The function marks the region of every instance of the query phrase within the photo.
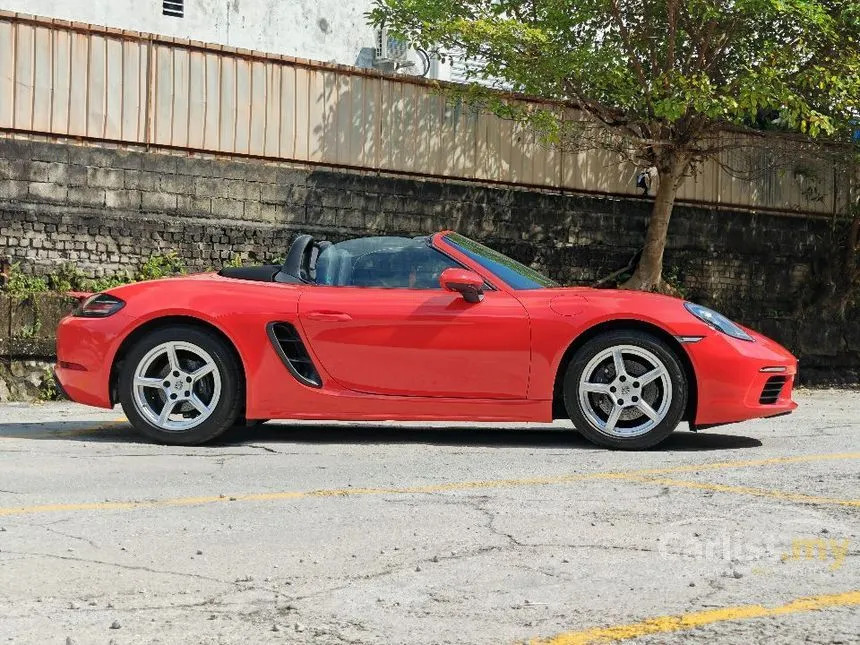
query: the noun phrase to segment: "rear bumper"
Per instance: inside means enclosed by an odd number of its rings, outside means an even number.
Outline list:
[[[106,385],[106,377],[76,368],[62,367],[58,364],[54,371],[54,375],[58,388],[69,400],[86,405],[104,408],[112,408]]]
[[[105,320],[69,317],[61,321],[57,330],[57,363],[54,373],[58,386],[71,401],[97,407],[112,408],[109,391],[110,367],[113,354],[112,327],[117,323],[109,318]]]
[[[797,360],[790,352],[773,341],[758,334],[753,334],[755,342],[738,340],[725,335],[716,333],[686,347],[697,374],[698,388],[698,399],[694,425],[700,427],[732,423],[751,419],[784,415],[796,409],[797,405],[792,399],[792,391],[797,372]],[[776,378],[785,379],[779,388],[775,381],[767,382]]]

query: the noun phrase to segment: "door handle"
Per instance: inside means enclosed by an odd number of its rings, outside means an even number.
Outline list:
[[[334,311],[311,311],[306,316],[307,319],[316,321],[333,322],[344,322],[352,320],[352,317],[346,313]]]

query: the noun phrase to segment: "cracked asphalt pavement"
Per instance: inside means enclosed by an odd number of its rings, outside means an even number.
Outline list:
[[[580,643],[619,641],[642,643],[857,643],[860,625],[860,391],[798,391],[799,410],[791,416],[727,426],[696,434],[680,430],[658,449],[632,454],[591,447],[565,424],[537,425],[269,423],[261,427],[237,429],[218,445],[183,449],[149,444],[133,432],[119,411],[99,411],[72,404],[0,405],[0,643],[212,643],[515,643],[519,642]]]

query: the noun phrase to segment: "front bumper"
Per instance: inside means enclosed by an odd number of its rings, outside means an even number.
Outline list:
[[[793,411],[798,406],[792,399],[792,390],[797,371],[797,360],[790,352],[773,341],[753,332],[754,342],[738,340],[715,331],[698,342],[685,345],[697,375],[698,395],[694,425],[700,427],[732,423],[757,418],[777,416]],[[780,388],[775,379],[784,379]]]

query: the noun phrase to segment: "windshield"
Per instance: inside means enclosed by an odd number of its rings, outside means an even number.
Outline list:
[[[536,289],[561,286],[559,284],[535,270],[500,253],[488,247],[456,233],[450,233],[445,236],[445,240],[454,247],[503,280],[514,289],[521,290]]]

